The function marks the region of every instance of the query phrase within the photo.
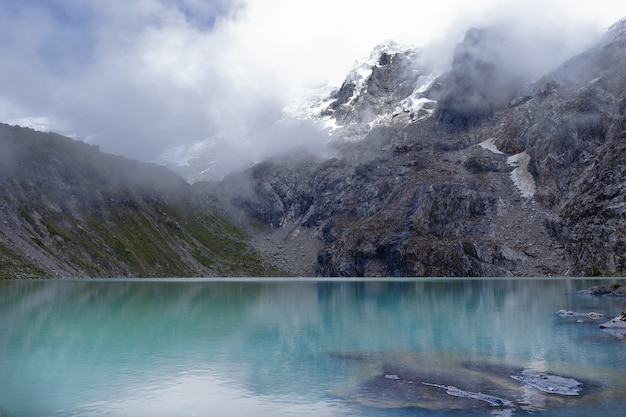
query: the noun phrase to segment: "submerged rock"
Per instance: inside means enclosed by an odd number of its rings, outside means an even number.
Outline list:
[[[477,391],[469,391],[450,385],[440,384],[411,380],[395,374],[386,374],[371,377],[355,388],[342,395],[346,399],[357,402],[369,407],[385,409],[400,408],[417,408],[433,410],[470,410],[488,407],[495,407],[512,406],[514,402]],[[464,382],[472,384],[472,380]]]
[[[470,398],[486,402],[491,406],[497,407],[504,406],[512,406],[513,404],[511,401],[479,392],[473,392],[465,391],[453,386],[448,385],[444,385],[422,382],[423,385],[439,388],[445,390],[446,394],[457,397],[464,398]]]
[[[626,328],[601,328],[601,331],[615,337],[619,339],[626,339]]]
[[[554,406],[561,406],[590,396],[599,386],[586,382],[584,392],[582,382],[574,378],[534,371],[507,364],[473,359],[465,360],[461,357],[445,355],[438,353],[415,353],[361,354],[353,352],[347,355],[332,355],[339,359],[348,359],[360,369],[355,373],[362,376],[338,387],[335,394],[366,406],[384,409],[397,408],[418,408],[434,410],[473,410],[490,407],[517,408],[524,410],[541,410]]]
[[[555,375],[541,373],[534,375],[513,375],[510,377],[533,387],[543,392],[550,394],[556,394],[574,396],[579,395],[582,390],[583,386],[582,382],[575,380],[577,379],[563,377]]]

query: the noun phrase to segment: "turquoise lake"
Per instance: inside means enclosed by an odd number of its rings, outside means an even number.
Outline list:
[[[598,326],[626,309],[626,298],[576,297],[573,292],[610,281],[569,279],[413,280],[392,281],[274,280],[56,280],[0,282],[0,416],[154,416],[490,416],[624,416],[626,400],[626,341],[623,334],[602,330]],[[519,381],[521,375],[556,375],[582,383],[579,395],[550,394]],[[578,313],[597,312],[605,315],[604,319],[555,314],[562,309]],[[507,400],[503,405],[490,404],[484,396]]]

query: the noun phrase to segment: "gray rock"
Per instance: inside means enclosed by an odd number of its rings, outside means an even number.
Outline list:
[[[626,297],[626,283],[617,283],[608,284],[597,286],[592,287],[588,289],[577,291],[574,295],[581,296],[595,296],[618,297]]]
[[[603,329],[626,329],[626,310],[624,310],[621,314],[620,316],[614,318],[607,322],[600,325],[599,327]]]
[[[590,319],[597,320],[604,318],[605,316],[604,314],[596,312],[591,312],[581,313],[562,309],[562,310],[557,311],[556,314],[562,317],[585,317]]]

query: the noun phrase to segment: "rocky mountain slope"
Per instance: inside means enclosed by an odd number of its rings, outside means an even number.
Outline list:
[[[199,200],[186,182],[165,168],[100,153],[96,147],[53,134],[0,124],[0,278],[45,277],[97,277],[228,276],[274,275],[282,273],[267,264],[249,245],[247,236],[224,215]]]
[[[218,184],[203,183],[193,184],[200,194],[218,196],[220,204],[243,218],[251,218],[268,228],[257,233],[256,246],[299,272],[328,276],[446,276],[575,275],[623,274],[626,264],[626,181],[626,20],[616,23],[595,47],[569,60],[553,72],[530,84],[511,62],[505,62],[502,53],[510,49],[497,29],[471,29],[457,48],[450,71],[437,75],[419,61],[419,51],[379,48],[368,68],[359,68],[324,103],[317,117],[333,130],[339,149],[335,158],[324,161],[302,155],[267,161],[239,174],[231,175]]]

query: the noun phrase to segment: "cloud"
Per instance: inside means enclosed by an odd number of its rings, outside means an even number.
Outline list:
[[[588,41],[626,13],[626,6],[617,1],[600,1],[587,5],[558,0],[547,3],[535,0],[502,2],[494,0],[415,2],[355,0],[292,1],[288,0],[137,0],[130,3],[124,0],[24,0],[18,1],[0,0],[0,53],[4,57],[0,72],[0,121],[33,118],[48,121],[54,128],[83,137],[109,151],[148,160],[176,145],[192,143],[219,134],[241,144],[235,148],[239,154],[262,155],[298,142],[315,140],[308,128],[302,137],[288,138],[295,130],[276,126],[282,107],[309,88],[328,82],[339,85],[355,59],[367,56],[373,46],[387,39],[424,44],[431,42],[430,56],[443,63],[450,59],[452,49],[469,26],[494,21],[519,22],[520,37],[534,32],[535,44],[548,51],[541,57],[558,57],[549,53],[558,47],[563,56]],[[537,60],[537,72],[546,65],[543,60]],[[532,41],[521,45],[530,48]]]
[[[0,51],[7,59],[0,71],[0,81],[3,93],[1,109],[13,117],[46,117],[69,131],[82,135],[96,135],[106,148],[135,156],[149,155],[151,151],[169,146],[170,136],[196,136],[206,134],[204,124],[215,116],[218,105],[216,97],[228,96],[224,68],[214,64],[214,52],[220,50],[220,37],[214,35],[216,26],[229,16],[217,13],[223,9],[214,4],[206,10],[201,10],[199,1],[181,1],[170,4],[154,0],[133,1],[133,8],[123,1],[99,2],[82,2],[70,0],[66,2],[43,2],[27,1],[4,7],[0,36],[4,39]],[[194,20],[186,17],[193,12]]]

